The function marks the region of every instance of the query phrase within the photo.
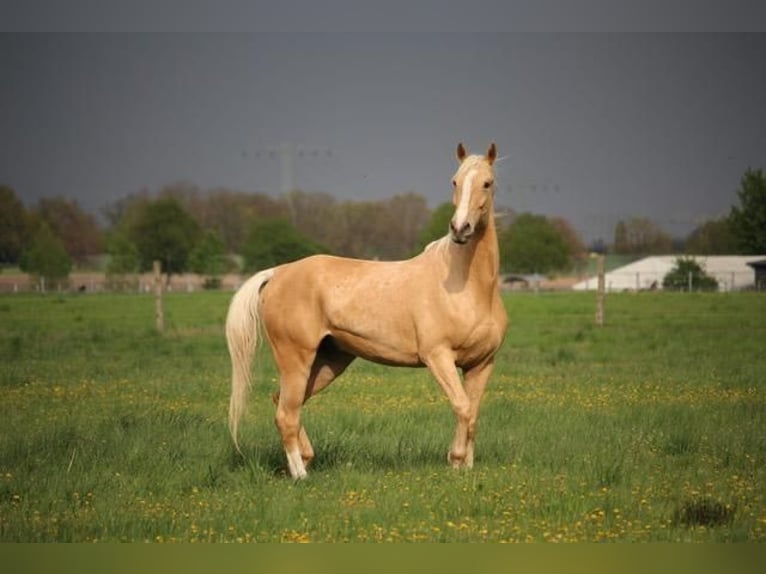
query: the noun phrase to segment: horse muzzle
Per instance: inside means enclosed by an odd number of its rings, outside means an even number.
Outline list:
[[[453,219],[450,222],[450,237],[452,241],[458,244],[465,244],[474,232],[474,229],[470,222],[467,221],[458,226]]]

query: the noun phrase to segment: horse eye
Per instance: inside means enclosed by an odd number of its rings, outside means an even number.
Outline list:
[[[485,181],[485,182],[483,186],[484,189],[488,189],[492,184],[492,181]]]
[[[457,186],[456,185],[456,182],[453,178],[452,183],[453,187]]]

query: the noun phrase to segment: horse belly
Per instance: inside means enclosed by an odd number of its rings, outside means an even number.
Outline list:
[[[331,336],[341,349],[363,359],[390,366],[407,366],[414,367],[423,366],[417,353],[407,348],[396,347],[393,343],[383,340],[375,340],[352,333],[340,331],[334,331]]]
[[[371,273],[352,280],[338,281],[323,290],[321,308],[328,322],[328,331],[342,349],[359,357],[378,363],[399,366],[420,366],[420,361],[409,299],[402,296],[401,288],[391,285],[391,273]]]
[[[354,321],[337,323],[330,329],[330,334],[341,349],[364,359],[383,364],[395,366],[421,366],[415,339],[406,329],[402,329],[395,321],[377,320],[369,315],[361,314]]]
[[[335,313],[329,313],[330,333],[342,349],[364,359],[383,364],[398,366],[420,366],[416,337],[405,309],[397,302],[383,303],[382,298],[365,301],[361,301],[354,297],[350,297],[342,309],[336,308]]]

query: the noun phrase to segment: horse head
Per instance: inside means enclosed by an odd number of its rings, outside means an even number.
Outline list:
[[[457,146],[457,158],[460,164],[452,180],[453,190],[453,203],[456,207],[455,212],[450,222],[450,237],[455,243],[464,244],[475,234],[486,226],[492,216],[492,208],[495,188],[493,164],[496,157],[496,148],[495,143],[491,143],[485,156],[468,154],[462,143]]]

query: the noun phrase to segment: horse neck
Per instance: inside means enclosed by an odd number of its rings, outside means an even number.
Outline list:
[[[477,232],[471,240],[466,245],[458,245],[450,242],[447,251],[447,263],[450,269],[450,277],[457,279],[468,287],[475,287],[482,291],[486,289],[496,290],[499,273],[499,250],[497,233],[494,221],[494,215],[491,210],[488,215],[487,224]]]

